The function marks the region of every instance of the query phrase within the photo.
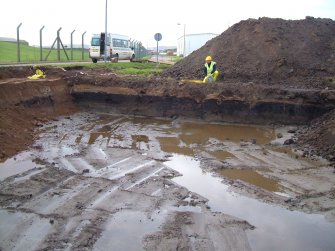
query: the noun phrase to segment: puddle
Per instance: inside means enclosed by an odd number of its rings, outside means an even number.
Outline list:
[[[181,142],[179,138],[171,137],[158,137],[157,140],[158,140],[160,144],[161,150],[167,153],[177,153],[185,155],[192,156],[194,155],[194,152],[192,148],[184,146],[181,146]]]
[[[28,151],[29,152],[23,152],[19,154],[14,157],[9,159],[2,163],[0,163],[0,181],[1,181],[11,176],[13,176],[27,171],[35,168],[42,167],[39,164],[34,162],[34,157],[32,157],[32,153]]]
[[[229,191],[229,186],[222,183],[220,178],[212,176],[211,174],[203,171],[200,167],[200,162],[189,156],[173,155],[172,159],[164,163],[165,165],[181,173],[183,175],[172,180],[192,191],[199,194],[209,200],[208,203],[212,211],[218,211],[244,219],[256,227],[253,231],[247,231],[248,239],[253,250],[270,250],[274,251],[291,250],[334,250],[335,244],[334,234],[335,232],[335,225],[326,221],[322,215],[309,214],[287,210],[278,206],[270,205],[257,200],[241,196],[233,192]]]
[[[127,212],[123,211],[121,215],[117,213],[108,221],[102,234],[93,247],[93,250],[97,251],[108,250],[143,250],[138,248],[142,246],[142,241],[145,235],[151,233],[156,232],[161,224],[162,224],[165,217],[165,213],[161,212],[160,213],[156,212],[152,216],[148,217],[145,213],[131,211]]]
[[[329,223],[320,215],[315,215],[287,210],[279,206],[270,205],[257,200],[242,196],[229,190],[229,186],[221,182],[223,177],[216,177],[200,168],[200,163],[195,156],[204,152],[233,166],[257,169],[264,168],[281,171],[281,166],[285,166],[285,170],[291,168],[305,168],[306,166],[302,161],[298,160],[287,149],[281,154],[279,149],[276,154],[267,144],[275,140],[276,134],[274,129],[265,127],[206,123],[195,121],[168,120],[151,118],[91,114],[88,119],[84,114],[73,115],[72,122],[76,122],[74,126],[70,124],[62,125],[62,120],[56,122],[55,132],[47,134],[37,142],[45,149],[40,154],[40,159],[48,159],[69,170],[82,172],[82,169],[89,169],[90,175],[96,171],[97,177],[105,176],[114,179],[118,178],[146,166],[154,164],[153,156],[173,155],[165,165],[180,172],[182,176],[172,179],[177,183],[196,193],[208,199],[208,203],[212,211],[218,211],[235,216],[247,221],[256,227],[253,231],[247,231],[247,235],[253,250],[334,250],[335,244],[335,224]],[[161,215],[153,214],[153,221],[143,214],[134,212],[116,214],[106,225],[105,230],[95,245],[93,250],[135,250],[142,245],[141,241],[144,235],[149,232],[155,232],[163,220]],[[265,177],[255,171],[247,169],[240,170],[236,169],[221,170],[219,174],[230,179],[238,179],[278,194],[280,187],[276,181]],[[0,180],[11,176],[40,166],[32,160],[30,151],[19,155],[0,164]],[[124,154],[126,147],[132,153],[138,149],[144,155],[142,163],[136,155]],[[108,169],[112,169],[117,163],[121,169],[113,172],[113,176],[106,176]],[[184,211],[200,210],[200,208],[182,207],[178,209]],[[254,143],[241,146],[241,140]],[[64,135],[59,142],[57,135]],[[130,169],[129,159],[133,161]]]
[[[272,179],[268,178],[265,177],[256,172],[256,171],[248,169],[223,169],[218,171],[218,174],[229,179],[237,180],[241,180],[254,185],[262,188],[271,192],[280,192],[280,190],[278,182]]]
[[[144,135],[132,135],[132,149],[145,150],[149,150],[149,148],[148,144],[149,140],[148,136]]]
[[[50,233],[52,229],[52,225],[50,224],[48,219],[39,218],[39,216],[34,214],[24,213],[12,213],[8,211],[4,210],[0,210],[0,217],[1,221],[0,228],[0,240],[1,246],[5,246],[10,248],[7,250],[37,250],[41,248],[41,244],[46,236]]]
[[[230,158],[234,158],[236,156],[231,153],[226,151],[215,151],[213,152],[209,152],[209,154],[210,154],[216,158],[220,160],[225,160]]]
[[[118,120],[123,118],[120,116],[113,115],[109,114],[100,114],[98,119],[94,119],[94,121],[91,121],[95,123],[93,124],[100,125],[104,125],[108,124],[113,123]]]
[[[276,138],[275,130],[270,128],[265,128],[253,126],[234,125],[226,124],[215,124],[196,122],[198,123],[190,122],[184,122],[181,127],[181,131],[182,133],[180,137],[186,144],[205,144],[210,138],[214,138],[221,141],[230,141],[238,143],[242,140],[247,141],[251,141],[256,138],[258,144],[265,144],[269,143]]]

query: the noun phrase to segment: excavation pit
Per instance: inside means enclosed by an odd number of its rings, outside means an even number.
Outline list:
[[[196,246],[203,250],[209,247],[231,246],[236,250],[312,250],[316,249],[331,250],[334,246],[335,219],[333,198],[335,179],[330,162],[318,156],[311,156],[293,146],[283,143],[296,138],[301,126],[333,109],[334,90],[284,90],[278,87],[257,87],[259,92],[250,92],[256,87],[245,85],[244,90],[237,90],[235,84],[223,83],[201,86],[181,85],[171,80],[135,80],[122,81],[98,77],[103,83],[89,83],[97,76],[73,73],[38,81],[28,81],[24,79],[7,79],[1,82],[1,147],[0,184],[1,250],[24,247],[28,249],[72,249],[165,250],[171,248]]]

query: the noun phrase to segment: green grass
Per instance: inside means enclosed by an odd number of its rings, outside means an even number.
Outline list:
[[[94,68],[104,68],[112,71],[119,74],[135,75],[148,76],[162,72],[166,68],[170,67],[169,65],[163,64],[156,65],[156,63],[151,62],[145,61],[139,62],[125,62],[113,63],[109,62],[105,63],[100,63],[82,64],[83,67]],[[17,63],[17,44],[9,42],[0,42],[0,63]],[[20,48],[21,54],[21,63],[37,63],[42,64],[46,61],[40,62],[40,50],[39,48],[21,44]],[[74,61],[82,61],[82,53],[80,49],[73,49]],[[53,50],[48,58],[48,62],[57,61],[57,51]],[[65,55],[63,51],[61,51],[61,61],[66,62],[67,60]],[[91,61],[86,50],[84,56],[84,61]],[[43,60],[47,55],[50,49],[43,49]],[[70,67],[75,65],[72,65],[67,64],[62,66]],[[69,49],[67,52],[69,57],[71,57]],[[76,64],[77,66],[81,64]]]
[[[171,66],[164,64],[159,64],[157,67],[156,63],[151,62],[147,62],[143,61],[145,62],[133,62],[107,63],[87,64],[83,65],[84,67],[95,68],[103,68],[111,70],[116,73],[122,74],[137,75],[147,76],[158,73],[162,72],[162,71]]]
[[[18,63],[17,48],[17,44],[12,42],[6,42],[0,41],[0,63]],[[20,50],[21,54],[20,58],[22,63],[33,63],[40,62],[40,47],[34,47],[23,44],[20,44]],[[73,61],[82,61],[82,53],[81,49],[73,49]],[[53,49],[50,54],[47,60],[48,62],[57,61],[57,50]],[[63,50],[61,50],[60,57],[61,61],[68,61],[65,54]],[[43,61],[49,52],[49,49],[42,49]],[[85,50],[84,55],[84,61],[90,61],[89,55],[87,50]],[[66,50],[69,58],[71,58],[71,49]]]
[[[107,71],[111,71],[118,74],[137,75],[146,76],[150,76],[150,75],[162,72],[165,69],[171,67],[171,65],[163,64],[159,64],[158,66],[153,62],[143,61],[141,62],[125,62],[113,63],[109,62],[105,63],[101,62],[97,63],[83,64],[78,63],[74,64],[60,64],[56,66],[59,67],[70,67],[68,68],[74,67],[81,66],[85,68],[98,69],[104,69]]]

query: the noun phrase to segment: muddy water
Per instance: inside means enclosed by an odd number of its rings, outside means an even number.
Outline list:
[[[244,170],[238,169],[224,169],[217,172],[222,176],[231,179],[235,179],[233,180],[239,179],[251,184],[258,186],[271,192],[278,192],[280,191],[279,187],[278,182],[272,179],[267,178],[252,170],[248,170],[242,169]]]
[[[180,155],[175,155],[169,160],[165,164],[183,174],[183,176],[174,179],[177,183],[184,186],[190,190],[203,196],[209,200],[208,204],[213,211],[220,211],[246,220],[257,228],[248,232],[248,238],[253,249],[254,250],[334,250],[335,244],[334,236],[335,230],[335,225],[326,221],[323,216],[290,211],[281,207],[267,204],[254,199],[248,198],[229,191],[229,186],[222,183],[221,179],[212,175],[211,173],[205,172],[200,168],[200,162],[192,157]],[[264,182],[260,182],[259,185]]]
[[[0,163],[0,181],[5,179],[11,176],[22,173],[28,171],[32,169],[37,169],[42,166],[40,165],[30,157],[31,153],[29,152],[22,152],[13,158],[9,159],[3,163]]]
[[[41,139],[36,143],[42,151],[35,150],[32,155],[28,152],[0,164],[0,175],[1,179],[36,168],[23,178],[27,178],[39,171],[39,165],[34,159],[38,157],[73,172],[82,174],[84,170],[89,170],[90,177],[101,177],[112,180],[126,176],[132,177],[133,172],[143,169],[153,169],[137,181],[122,185],[128,190],[167,167],[177,171],[183,175],[172,180],[177,183],[208,199],[208,205],[212,211],[219,211],[248,221],[256,229],[246,231],[252,250],[334,250],[335,242],[333,238],[335,231],[335,225],[326,221],[323,215],[311,214],[287,210],[282,206],[263,202],[259,196],[247,196],[251,186],[270,194],[291,197],[293,187],[279,178],[288,170],[312,170],[323,164],[297,159],[289,149],[274,151],[273,142],[280,144],[276,138],[277,132],[286,132],[286,128],[277,128],[248,125],[238,125],[214,123],[206,123],[199,121],[160,119],[95,113],[79,113],[68,119],[61,119],[45,126],[51,130],[41,130]],[[145,233],[155,232],[164,219],[161,214],[153,213],[154,221],[149,220],[140,212],[131,212],[123,214],[119,213],[107,221],[105,229],[93,247],[94,250],[103,250],[110,246],[117,247],[121,241],[125,250],[137,250]],[[242,195],[232,191],[230,184],[238,183],[246,192]],[[200,212],[201,208],[187,206],[178,208],[180,210]],[[97,200],[106,200],[111,194],[107,193]],[[164,166],[155,166],[158,159]],[[127,242],[130,235],[134,242]],[[78,191],[82,191],[82,187],[78,185]],[[285,140],[290,135],[283,135]],[[141,221],[141,226],[135,224]],[[159,195],[161,189],[157,189]]]
[[[114,138],[114,144],[146,151],[154,151],[158,148],[163,152],[172,154],[169,161],[165,162],[167,166],[174,169],[184,175],[173,180],[186,188],[203,196],[209,200],[209,205],[213,211],[220,211],[246,220],[257,228],[248,232],[248,237],[253,250],[333,250],[335,243],[333,236],[335,232],[335,225],[326,221],[323,216],[291,211],[281,207],[267,204],[258,200],[239,195],[230,191],[229,186],[222,183],[222,178],[213,175],[209,172],[205,172],[202,168],[198,156],[205,153],[221,161],[231,160],[233,163],[240,158],[240,152],[246,151],[245,156],[266,168],[266,163],[261,157],[251,151],[263,151],[265,146],[276,138],[276,132],[274,128],[253,126],[221,124],[208,124],[197,121],[173,121],[143,118],[117,118],[112,122],[114,130],[109,131],[110,135],[106,136],[106,124],[95,131],[101,136],[95,138],[110,145]],[[285,194],[277,180],[266,177],[252,169],[223,169],[216,172],[225,179],[238,180],[257,186],[268,191],[280,194]],[[245,144],[251,146],[250,153],[242,148]],[[90,144],[92,143],[91,139],[95,132],[91,131]]]

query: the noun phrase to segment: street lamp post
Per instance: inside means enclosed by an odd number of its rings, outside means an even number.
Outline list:
[[[105,38],[104,53],[104,61],[106,64],[107,56],[107,0],[106,0],[105,13]]]
[[[185,57],[185,55],[186,49],[185,51],[186,43],[186,24],[184,24],[183,23],[184,29],[183,33],[184,31],[183,38],[183,57]],[[179,23],[176,25],[181,25],[181,23]]]

